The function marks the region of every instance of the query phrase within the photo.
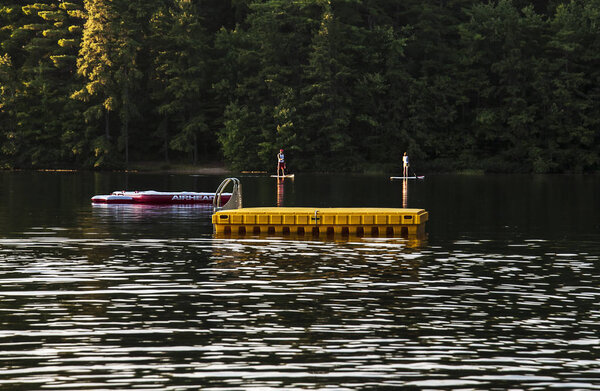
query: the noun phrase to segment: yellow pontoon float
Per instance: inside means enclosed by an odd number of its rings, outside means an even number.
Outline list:
[[[428,219],[428,212],[422,209],[398,208],[326,208],[304,207],[258,207],[242,208],[241,185],[237,178],[228,178],[218,187],[213,204],[215,211],[212,217],[212,222],[216,233],[220,235],[252,235],[271,234],[309,236],[332,235],[357,236],[418,237],[425,237],[425,224]],[[233,183],[234,188],[230,199],[224,206],[220,207],[220,195],[229,183]]]

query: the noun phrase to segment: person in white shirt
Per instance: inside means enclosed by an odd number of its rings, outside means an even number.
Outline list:
[[[277,155],[278,162],[277,167],[277,176],[279,176],[279,172],[281,168],[282,176],[285,176],[285,163],[283,149],[280,149],[280,151]]]

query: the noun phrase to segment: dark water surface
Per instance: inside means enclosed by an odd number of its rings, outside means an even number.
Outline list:
[[[48,172],[0,172],[0,388],[13,390],[52,389],[89,390],[157,389],[166,390],[391,390],[395,389],[494,390],[600,389],[600,176],[428,176],[424,181],[390,182],[386,176],[301,175],[279,187],[273,178],[241,175],[245,206],[352,206],[417,207],[429,210],[428,240],[415,243],[400,239],[297,240],[272,237],[221,239],[212,237],[211,209],[196,207],[91,206],[89,197],[117,190],[214,191],[224,177],[209,176]]]

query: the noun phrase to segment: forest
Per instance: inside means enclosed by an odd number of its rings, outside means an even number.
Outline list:
[[[196,164],[218,161],[235,170],[274,170],[277,152],[283,147],[290,170],[321,172],[391,172],[400,168],[404,151],[410,156],[412,164],[430,172],[468,170],[517,173],[576,173],[600,171],[600,0],[21,0],[2,0],[0,7],[0,169],[70,168],[75,169],[124,169],[134,162],[154,161]]]

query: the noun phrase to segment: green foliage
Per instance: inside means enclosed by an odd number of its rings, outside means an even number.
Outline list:
[[[58,41],[58,45],[64,48],[77,48],[78,46],[79,40],[73,39],[59,39]]]
[[[2,85],[0,111],[0,161],[4,167],[51,167],[77,165],[77,159],[62,140],[68,125],[77,123],[76,114],[78,109],[69,98],[69,93],[76,81],[71,78],[74,70],[77,48],[65,48],[59,45],[59,40],[72,38],[70,32],[57,27],[56,21],[70,19],[53,2],[39,3],[26,1],[19,8],[8,6],[0,14],[0,25],[7,26],[6,33],[0,34],[1,48],[7,53],[3,56]]]
[[[155,53],[153,81],[153,97],[157,102],[157,113],[162,119],[163,124],[168,123],[176,129],[169,134],[166,126],[160,134],[164,140],[163,148],[168,148],[189,155],[195,164],[202,158],[206,159],[209,148],[215,148],[215,137],[210,132],[211,103],[212,97],[210,86],[212,82],[209,61],[209,37],[203,26],[203,19],[197,6],[187,1],[176,1],[171,7],[167,7],[155,14],[152,24],[156,46],[152,49]]]
[[[61,9],[66,10],[80,10],[81,8],[81,4],[72,3],[68,2],[59,2],[61,3],[57,6]]]
[[[383,171],[399,169],[404,150],[420,170],[460,170],[528,172],[588,172],[600,170],[600,39],[600,0],[503,0],[482,2],[474,0],[310,0],[294,1],[272,0],[9,0],[0,5],[0,167],[49,167],[64,166],[106,168],[124,167],[130,159],[185,159],[194,162],[222,158],[234,169],[273,169],[277,151],[284,147],[291,170]]]
[[[50,56],[50,58],[53,62],[54,66],[58,68],[64,68],[73,69],[74,64],[75,64],[77,59],[76,56],[72,55],[52,55],[54,56]]]

